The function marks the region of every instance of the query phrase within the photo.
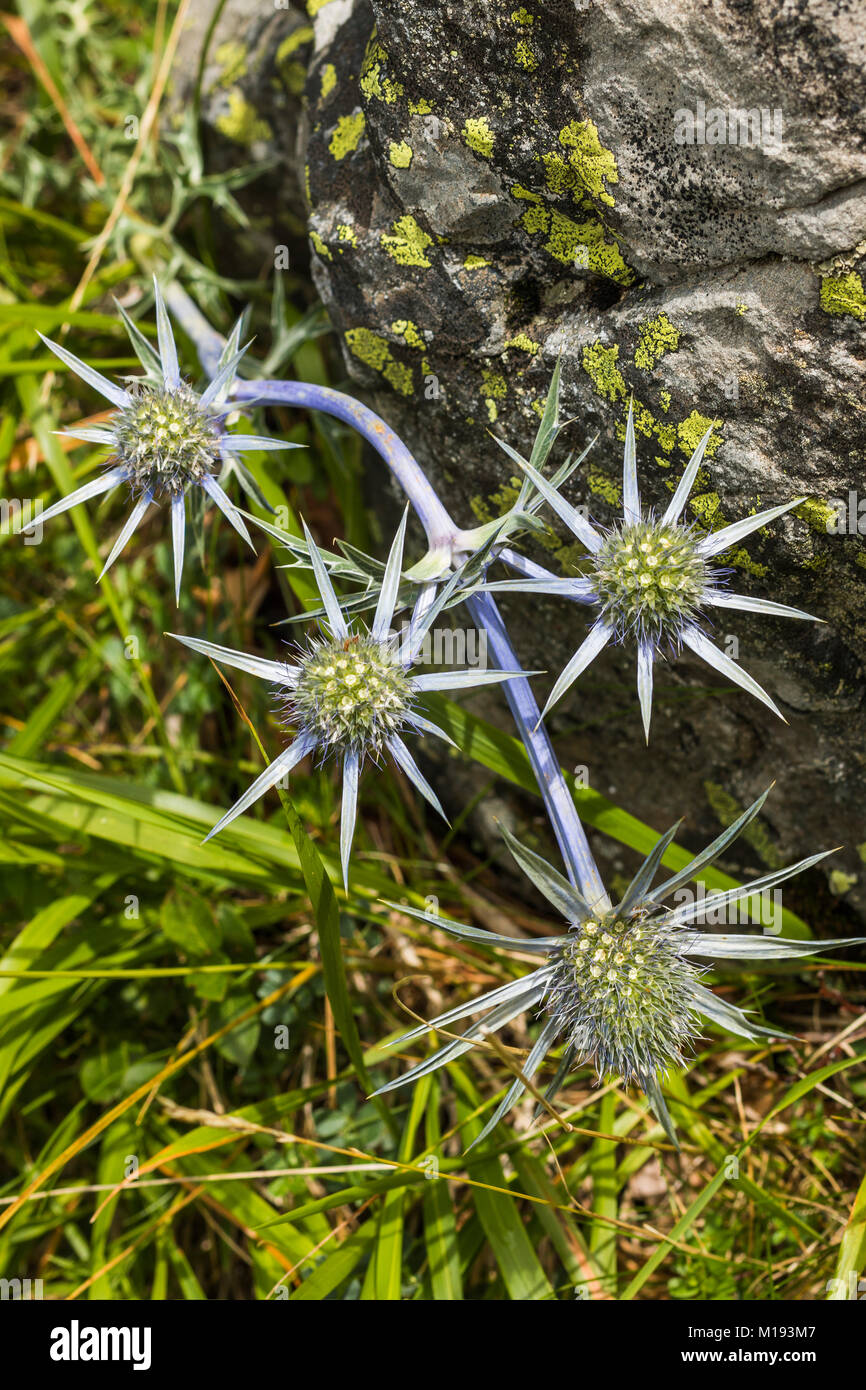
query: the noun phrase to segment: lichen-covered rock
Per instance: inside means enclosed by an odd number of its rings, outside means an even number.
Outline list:
[[[314,277],[341,339],[348,369],[427,467],[463,525],[495,515],[514,494],[513,472],[489,432],[527,446],[557,357],[574,446],[601,436],[568,493],[606,522],[615,513],[627,400],[634,395],[642,489],[658,505],[669,496],[694,445],[711,422],[716,426],[690,507],[696,520],[709,527],[799,494],[810,500],[732,556],[738,588],[810,608],[827,626],[728,615],[721,627],[745,664],[786,706],[786,726],[734,689],[708,690],[705,670],[685,658],[659,675],[652,747],[644,750],[628,660],[611,651],[576,685],[570,705],[553,719],[558,748],[570,761],[589,765],[591,784],[657,825],[684,812],[698,837],[776,778],[767,838],[753,849],[766,862],[842,841],[849,848],[833,862],[832,890],[866,912],[866,720],[862,663],[866,646],[866,545],[850,509],[847,528],[834,520],[851,489],[863,491],[866,433],[863,350],[866,327],[866,73],[861,6],[839,0],[696,4],[688,0],[508,0],[310,0],[314,35],[304,127]],[[585,618],[569,605],[513,599],[507,608],[526,663],[558,671],[585,632]],[[546,540],[547,564],[568,573],[575,549],[553,528]]]
[[[196,99],[209,174],[233,174],[246,167],[259,173],[232,191],[250,224],[234,234],[239,251],[247,259],[246,274],[256,273],[253,258],[273,259],[276,244],[292,245],[293,252],[306,240],[303,186],[302,112],[308,62],[313,48],[313,27],[302,3],[261,4],[261,0],[203,0],[190,8],[180,39],[168,103],[170,120],[176,129],[193,112]],[[306,263],[306,245],[300,254]]]

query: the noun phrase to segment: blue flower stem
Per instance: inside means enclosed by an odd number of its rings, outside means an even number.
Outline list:
[[[450,563],[452,544],[458,530],[417,461],[393,430],[374,412],[347,394],[325,387],[289,380],[247,381],[236,380],[232,395],[236,401],[250,400],[318,410],[336,417],[356,429],[385,461],[409,499],[426,533],[429,550],[442,553],[444,564]],[[164,294],[167,305],[195,346],[205,371],[212,375],[216,372],[225,340],[210,325],[186,293],[173,281]]]
[[[287,381],[252,381],[237,384],[233,397],[240,402],[246,398],[322,411],[344,421],[357,430],[386,462],[411,503],[426,533],[428,545],[431,551],[447,551],[449,561],[452,542],[457,530],[456,525],[442,504],[420,466],[394,431],[371,410],[350,396],[332,389],[301,382]]]
[[[522,676],[503,683],[503,690],[529,758],[571,881],[577,885],[589,904],[601,910],[608,908],[610,904],[581,821],[545,727],[540,721],[540,712],[528,679]],[[522,669],[494,598],[488,593],[477,592],[467,598],[466,602],[474,620],[486,633],[490,651],[497,666],[502,670],[517,671]]]
[[[416,460],[394,431],[371,410],[344,393],[311,384],[289,381],[236,381],[233,396],[237,401],[250,400],[320,410],[344,421],[357,430],[383,458],[408,497],[425,530],[430,551],[441,552],[450,564],[460,532]],[[505,696],[525,747],[570,878],[590,904],[602,910],[610,904],[572,796],[569,791],[526,675],[503,682]],[[195,345],[205,371],[214,375],[225,343],[175,281],[164,292],[170,310]],[[479,591],[465,600],[475,622],[485,631],[495,663],[501,670],[522,671],[494,598]]]

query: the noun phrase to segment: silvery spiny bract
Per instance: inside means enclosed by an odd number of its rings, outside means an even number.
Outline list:
[[[124,549],[152,502],[167,502],[171,512],[176,598],[179,602],[185,543],[185,494],[190,487],[200,487],[252,549],[252,542],[243,518],[224,490],[219,479],[227,472],[235,472],[243,488],[254,493],[254,485],[236,456],[246,451],[296,448],[299,444],[225,431],[225,418],[235,407],[226,403],[226,397],[246,348],[239,348],[240,322],[228,340],[215,377],[199,395],[181,377],[173,333],[158,283],[154,281],[159,354],[122,308],[118,307],[145,375],[119,386],[54,342],[41,338],[52,352],[118,408],[106,425],[62,431],[67,438],[108,446],[113,451],[104,472],[39,515],[42,523],[125,482],[129,485],[136,501],[100,573],[100,580]]]
[[[297,731],[293,742],[269,766],[211,830],[207,840],[219,832],[284,777],[308,754],[337,755],[343,761],[343,797],[341,819],[341,857],[344,885],[348,887],[348,870],[357,810],[359,777],[365,758],[378,759],[386,750],[425,798],[444,817],[441,804],[400,736],[405,730],[432,734],[452,743],[451,738],[417,710],[418,697],[425,692],[472,687],[509,680],[518,672],[469,670],[414,674],[410,672],[434,619],[445,606],[462,579],[458,571],[436,595],[433,585],[424,588],[404,638],[395,640],[391,628],[400,585],[407,511],[392,543],[371,628],[352,632],[342,611],[326,567],[305,523],[304,532],[328,627],[327,633],[300,649],[296,663],[270,661],[198,639],[171,634],[193,650],[272,682],[280,699],[285,727]]]
[[[767,890],[822,860],[827,850],[739,887],[694,898],[671,908],[664,901],[708,866],[758,814],[767,798],[767,791],[687,866],[653,889],[652,883],[680,825],[662,835],[635,875],[619,904],[588,903],[575,887],[545,861],[503,830],[509,850],[528,877],[567,921],[569,930],[561,935],[516,941],[405,905],[388,905],[466,940],[546,958],[540,969],[455,1007],[400,1037],[390,1046],[401,1047],[433,1028],[445,1028],[470,1015],[485,1014],[481,1020],[402,1076],[380,1088],[379,1095],[414,1081],[466,1053],[488,1033],[502,1029],[527,1009],[539,1007],[542,1026],[520,1072],[478,1139],[487,1135],[523,1093],[556,1043],[563,1045],[562,1058],[545,1098],[551,1099],[574,1064],[592,1064],[600,1081],[610,1076],[643,1089],[656,1116],[675,1143],[672,1123],[661,1092],[661,1078],[671,1065],[681,1065],[699,1033],[700,1016],[750,1040],[787,1035],[754,1023],[745,1013],[704,986],[700,962],[795,958],[863,942],[860,937],[817,942],[785,939],[774,935],[714,933],[696,929],[696,923]]]
[[[634,642],[637,649],[637,685],[645,733],[648,740],[652,705],[654,661],[663,649],[677,651],[684,645],[723,675],[737,683],[782,717],[773,700],[747,672],[709,640],[700,623],[706,608],[734,609],[818,621],[803,611],[779,603],[732,593],[725,586],[727,573],[712,564],[713,559],[756,530],[798,505],[803,497],[761,512],[709,534],[681,519],[713,429],[708,430],[696,448],[662,517],[642,512],[638,487],[633,410],[630,404],[626,429],[623,480],[623,517],[617,525],[605,530],[593,524],[561,496],[557,488],[531,465],[509,450],[535,486],[589,552],[591,568],[582,578],[545,577],[491,582],[487,587],[493,591],[523,591],[561,595],[600,609],[594,626],[557,679],[544,710],[545,715],[608,643]]]

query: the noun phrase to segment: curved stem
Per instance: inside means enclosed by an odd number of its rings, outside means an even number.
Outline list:
[[[234,399],[277,403],[322,411],[343,420],[357,430],[383,458],[406,493],[425,530],[431,551],[448,551],[449,560],[457,537],[461,534],[411,452],[379,416],[348,395],[328,388],[292,381],[237,381],[233,390]],[[590,904],[602,911],[611,906],[583,827],[558,762],[527,678],[523,675],[503,683],[504,692],[533,769],[569,875]],[[168,307],[197,348],[204,369],[212,375],[216,372],[224,343],[180,286],[173,282],[164,292]],[[515,672],[522,669],[492,594],[477,592],[465,600],[475,622],[484,629],[498,668]],[[526,573],[548,573],[508,551],[508,563]],[[421,603],[430,601],[431,591],[426,591]]]
[[[503,690],[528,755],[569,875],[589,903],[600,910],[609,909],[610,903],[580,819],[545,727],[540,721],[540,711],[527,677],[520,677],[503,683]],[[467,598],[466,602],[475,622],[485,630],[489,647],[498,668],[509,671],[520,670],[521,666],[495,601],[489,593],[477,592]]]
[[[341,419],[357,430],[386,462],[410,501],[424,528],[431,552],[449,547],[457,528],[436,494],[421,467],[396,433],[374,412],[350,396],[332,389],[295,381],[262,381],[238,382],[233,393],[234,400],[254,399],[263,403],[276,403],[319,410]]]

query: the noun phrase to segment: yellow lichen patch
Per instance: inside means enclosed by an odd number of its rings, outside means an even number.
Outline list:
[[[481,268],[489,266],[493,263],[481,255],[470,253],[465,258],[463,262],[463,268],[468,270]]]
[[[242,43],[235,41],[229,41],[221,44],[217,47],[214,56],[221,69],[219,80],[219,86],[230,86],[245,76],[248,70],[247,61],[247,51]]]
[[[408,101],[408,109],[410,114],[422,116],[432,114],[433,109],[431,103],[426,99],[422,98],[416,101]]]
[[[324,102],[337,85],[337,74],[336,69],[333,63],[326,63],[321,70],[320,83],[320,100]]]
[[[513,22],[522,26],[527,27],[534,25],[534,16],[523,7],[512,11],[510,17]]]
[[[319,234],[315,230],[311,230],[309,234],[310,240],[316,252],[321,258],[329,260],[334,260],[330,250]]]
[[[353,227],[348,224],[341,223],[337,225],[337,237],[340,242],[346,243],[356,248],[358,244],[357,234]]]
[[[332,2],[332,0],[306,0],[306,6],[307,12],[310,18],[314,18],[325,6]]]
[[[510,191],[512,196],[529,203],[519,220],[524,229],[530,236],[544,236],[544,249],[552,256],[564,264],[574,264],[610,279],[619,284],[628,285],[634,281],[634,273],[624,260],[617,243],[606,231],[602,223],[595,217],[578,223],[557,210],[546,207],[541,196],[515,184]]]
[[[582,366],[592,380],[596,393],[614,403],[618,399],[624,399],[627,393],[626,383],[617,365],[619,354],[619,346],[606,347],[599,340],[584,347],[582,353]]]
[[[634,355],[635,367],[650,371],[667,351],[676,351],[679,345],[679,332],[663,311],[654,318],[647,320],[639,328],[639,342]]]
[[[490,158],[493,154],[494,144],[494,134],[485,116],[475,118],[468,118],[465,122],[461,133],[464,143],[476,153],[486,158]]]
[[[618,506],[622,500],[622,489],[611,476],[595,466],[591,466],[587,469],[586,477],[589,488],[595,494],[600,496],[612,506]]]
[[[794,509],[794,514],[805,520],[810,527],[818,532],[826,535],[834,530],[839,518],[838,508],[814,498],[808,498],[804,502]]]
[[[545,167],[545,181],[550,191],[556,195],[562,195],[573,191],[577,183],[577,174],[558,151],[542,154],[542,161]]]
[[[668,453],[672,451],[676,445],[677,441],[677,428],[673,423],[654,422],[653,429],[661,448]],[[669,461],[664,461],[663,466],[669,466]]]
[[[768,571],[767,567],[752,559],[746,550],[742,548],[730,555],[727,562],[732,566],[742,570],[758,578],[766,578]],[[804,565],[809,566],[810,562],[805,560]]]
[[[530,354],[534,355],[538,353],[540,349],[540,344],[529,337],[527,333],[522,332],[509,339],[504,345],[505,349],[512,348],[517,348]]]
[[[388,341],[383,337],[364,327],[345,331],[345,340],[352,354],[368,367],[380,373],[396,390],[405,395],[411,394],[413,387],[413,376],[411,368],[394,360]]]
[[[535,70],[538,65],[538,61],[531,46],[527,40],[520,40],[514,47],[513,54],[516,64],[523,69],[530,72]]]
[[[413,152],[412,147],[404,140],[399,142],[389,141],[388,159],[394,168],[405,169],[410,167],[413,156]]]
[[[313,28],[308,25],[302,25],[295,29],[279,46],[276,53],[276,61],[279,66],[302,45],[313,40],[314,36]]]
[[[671,394],[667,391],[662,391],[659,396],[662,412],[666,414],[669,411],[671,402]]]
[[[482,373],[483,383],[480,389],[481,395],[485,398],[492,398],[499,399],[504,398],[507,393],[507,382],[502,375],[490,369],[484,369]]]
[[[560,145],[570,150],[568,160],[586,191],[610,206],[614,206],[614,198],[605,187],[605,183],[612,184],[618,182],[618,172],[615,158],[612,152],[601,144],[596,125],[591,121],[572,121],[559,132]]]
[[[822,280],[820,290],[820,300],[822,309],[828,314],[837,316],[848,315],[862,322],[866,316],[866,295],[860,275],[854,272],[839,276],[825,276]]]
[[[694,495],[689,499],[688,506],[703,526],[709,531],[718,529],[726,523],[721,510],[721,502],[718,493],[710,492]]]
[[[215,124],[220,133],[240,145],[249,146],[258,141],[271,139],[272,134],[271,129],[267,122],[259,117],[254,109],[237,88],[228,93],[229,111],[217,118]]]
[[[401,83],[389,77],[384,71],[384,66],[388,60],[386,51],[380,42],[374,29],[367,47],[362,65],[359,83],[362,92],[369,99],[377,99],[389,105],[394,103],[398,97],[403,95],[404,89]]]
[[[707,430],[712,426],[721,425],[718,421],[705,417],[696,411],[692,411],[690,415],[677,426],[677,435],[679,448],[687,457],[691,457]],[[713,456],[722,442],[722,434],[714,430],[706,446],[705,456],[709,458]]]
[[[381,243],[389,255],[400,265],[429,268],[431,264],[425,253],[427,248],[433,244],[432,238],[425,232],[411,215],[407,214],[393,223],[391,234],[381,234]]]
[[[499,415],[496,401],[504,398],[507,394],[507,382],[500,374],[490,369],[483,369],[482,374],[482,384],[479,392],[484,400],[488,416],[489,422],[494,423]]]
[[[328,146],[330,152],[336,161],[340,161],[357,148],[364,133],[365,127],[365,114],[361,111],[356,111],[351,114],[340,117],[335,128]]]
[[[416,324],[410,320],[396,320],[391,323],[391,331],[403,339],[408,346],[425,354],[426,342]],[[421,362],[421,371],[426,375],[430,373],[430,365],[426,355],[422,355]]]

